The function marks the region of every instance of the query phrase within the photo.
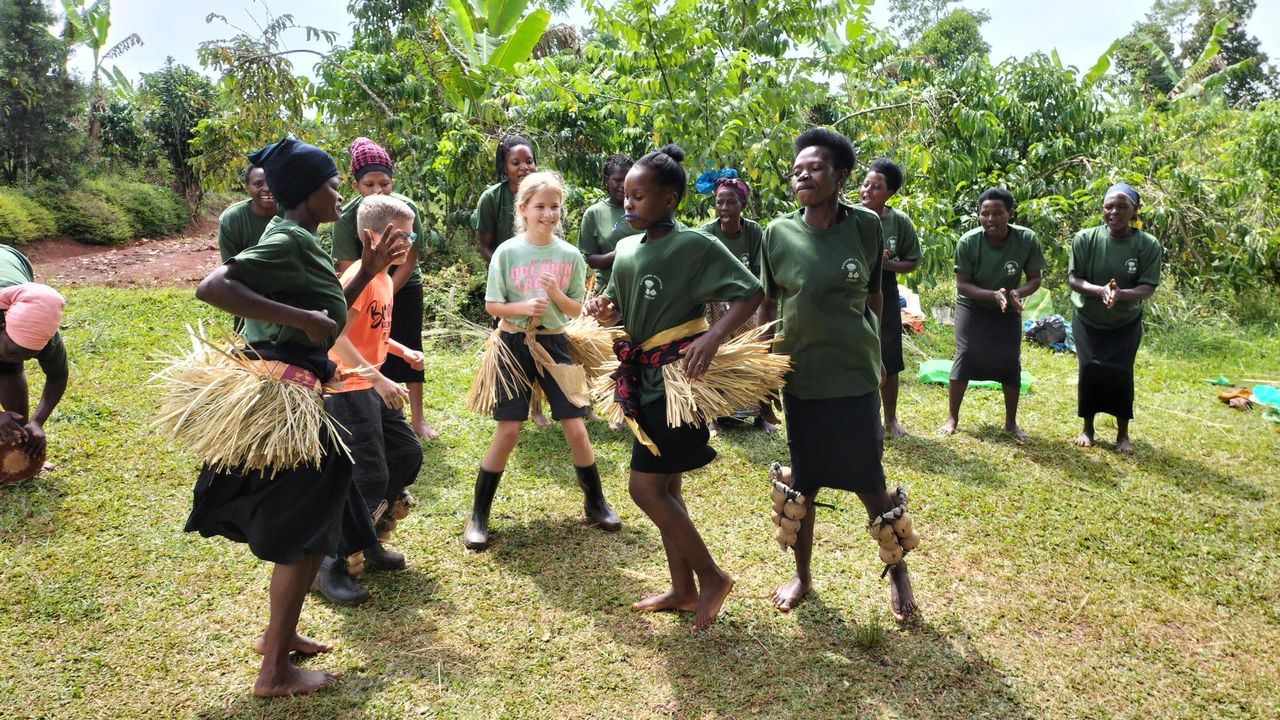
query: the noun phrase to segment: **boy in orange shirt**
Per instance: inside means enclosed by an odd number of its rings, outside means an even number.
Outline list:
[[[343,380],[343,389],[326,397],[326,409],[350,433],[348,441],[353,459],[353,478],[364,499],[367,512],[375,524],[415,480],[424,458],[419,441],[401,411],[408,397],[407,389],[383,376],[379,369],[390,352],[418,370],[423,367],[423,354],[390,339],[394,287],[390,274],[380,273],[372,279],[349,309],[347,325],[329,353]],[[378,195],[365,198],[357,213],[358,232],[369,236],[375,244],[388,224],[398,231],[390,237],[411,236],[415,213],[404,203],[392,197]],[[333,603],[358,606],[369,598],[369,593],[348,570],[348,558],[325,557],[313,587]],[[373,570],[398,570],[405,566],[404,556],[377,543],[363,551],[363,567]],[[358,260],[343,273],[344,278],[361,270]]]

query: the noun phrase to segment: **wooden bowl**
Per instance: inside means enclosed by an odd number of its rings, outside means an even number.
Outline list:
[[[35,476],[42,470],[45,460],[45,455],[43,451],[35,457],[28,456],[21,447],[13,446],[0,441],[0,486],[16,484]]]

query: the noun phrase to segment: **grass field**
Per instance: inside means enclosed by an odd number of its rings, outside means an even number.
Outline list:
[[[1205,327],[1149,334],[1140,356],[1134,457],[1111,453],[1114,423],[1100,420],[1101,448],[1074,449],[1075,358],[1025,348],[1024,364],[1037,378],[1020,420],[1033,441],[1022,447],[1004,438],[998,392],[970,392],[958,436],[942,440],[932,432],[945,415],[945,390],[904,380],[901,416],[916,437],[890,444],[884,459],[891,481],[908,485],[923,546],[911,557],[921,619],[899,628],[891,622],[874,550],[853,497],[828,494],[842,510],[819,515],[814,594],[790,616],[776,613],[765,598],[792,570],[773,542],[763,470],[786,453],[785,440],[748,430],[726,432],[714,441],[721,459],[686,480],[686,499],[714,555],[739,583],[713,629],[694,637],[688,615],[638,615],[628,603],[667,582],[658,533],[625,495],[630,437],[591,425],[607,492],[624,520],[624,531],[611,536],[583,526],[568,453],[558,431],[527,431],[498,492],[490,551],[467,553],[459,541],[475,470],[494,425],[461,409],[472,357],[443,349],[429,356],[428,413],[444,438],[426,447],[426,464],[413,490],[422,503],[392,540],[411,559],[408,570],[367,580],[375,599],[360,609],[333,608],[312,596],[303,611],[302,632],[337,643],[335,653],[305,663],[342,672],[340,685],[319,695],[262,702],[248,693],[258,668],[251,641],[264,624],[267,567],[237,544],[182,534],[195,465],[146,427],[156,396],[146,385],[149,352],[173,349],[185,323],[217,316],[184,291],[70,290],[65,335],[73,366],[72,388],[48,427],[54,472],[0,492],[0,718],[796,717],[829,718],[1049,718],[1280,717],[1280,428],[1220,405],[1201,377],[1280,377],[1280,337]],[[951,354],[946,329],[915,339],[907,363]]]

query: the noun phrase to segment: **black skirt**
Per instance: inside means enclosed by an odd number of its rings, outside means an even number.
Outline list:
[[[630,469],[637,472],[660,474],[677,474],[703,467],[716,458],[717,454],[709,445],[710,433],[706,426],[695,427],[691,426],[671,427],[666,422],[666,397],[662,396],[656,400],[642,406],[636,419],[639,425],[659,449],[661,456],[656,456],[637,439],[633,439]]]
[[[902,333],[901,312],[896,273],[884,272],[882,276],[882,293],[883,301],[882,320],[880,328],[880,339],[884,372],[888,377],[902,372],[905,368],[902,349]]]
[[[1012,309],[1003,313],[996,307],[976,307],[957,303],[955,321],[956,353],[950,375],[950,380],[991,380],[1003,383],[1019,383],[1021,373],[1020,358],[1022,331],[1020,313]]]
[[[372,524],[359,491],[352,480],[352,466],[347,456],[326,441],[324,458],[320,468],[300,468],[280,471],[270,478],[259,472],[217,472],[206,466],[201,471],[193,491],[193,507],[184,529],[208,537],[218,535],[236,542],[247,543],[252,553],[261,560],[281,564],[294,564],[313,551],[340,558],[371,546],[377,541]]]
[[[783,401],[794,488],[809,496],[819,488],[831,488],[860,493],[884,492],[886,485],[882,461],[884,431],[881,421],[879,391],[872,392],[859,396],[806,400],[784,393]]]
[[[422,286],[405,284],[393,297],[392,316],[389,338],[411,349],[421,351],[423,347],[422,338],[424,312]],[[414,370],[402,359],[393,355],[388,355],[380,369],[381,373],[393,382],[402,383],[424,383],[425,374],[423,370]]]
[[[207,465],[202,468],[193,490],[193,507],[183,530],[211,537],[216,535],[247,544],[257,558],[279,564],[294,564],[313,552],[340,557],[368,548],[376,542],[376,536],[359,491],[352,480],[352,461],[321,432],[323,454],[320,468],[306,467],[280,470],[273,475],[256,472],[215,471]],[[325,382],[335,370],[322,348],[258,343],[251,348],[263,359],[284,361],[306,368]]]
[[[1090,418],[1099,413],[1111,414],[1118,419],[1131,419],[1133,415],[1134,389],[1134,364],[1143,334],[1142,316],[1125,325],[1112,329],[1102,329],[1089,326],[1077,316],[1073,319],[1072,328],[1078,362],[1078,417]]]

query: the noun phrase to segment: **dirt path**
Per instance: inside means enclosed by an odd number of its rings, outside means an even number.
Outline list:
[[[192,286],[209,273],[220,261],[217,245],[217,220],[207,220],[190,228],[182,236],[153,240],[143,239],[124,246],[112,247],[89,245],[64,237],[37,242],[19,248],[32,262],[37,280],[55,287],[90,285],[117,287]]]

